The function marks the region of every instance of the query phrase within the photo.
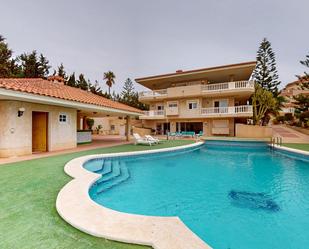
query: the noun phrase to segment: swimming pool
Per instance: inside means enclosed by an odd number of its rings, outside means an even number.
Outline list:
[[[90,160],[83,166],[87,169],[104,175],[89,190],[90,196],[95,202],[115,210],[135,214],[158,216],[179,216],[186,225],[213,248],[224,249],[253,249],[306,248],[309,242],[309,166],[306,158],[296,159],[269,149],[266,144],[257,142],[230,142],[210,141],[195,149],[155,154]]]

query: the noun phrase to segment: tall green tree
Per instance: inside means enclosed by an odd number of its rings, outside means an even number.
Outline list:
[[[116,76],[115,75],[112,71],[107,71],[109,72],[105,72],[104,75],[103,79],[106,81],[106,85],[108,86],[108,92],[110,96],[110,90],[113,84],[115,84],[115,80]]]
[[[144,110],[148,110],[149,108],[149,106],[142,103],[139,100],[138,92],[135,91],[134,84],[130,78],[128,78],[125,82],[123,88],[123,89],[120,95],[119,101],[130,106],[140,109]]]
[[[264,38],[261,43],[257,52],[257,56],[256,58],[257,62],[256,67],[253,73],[253,78],[255,81],[257,83],[263,88],[272,93],[275,97],[278,96],[279,92],[278,87],[280,84],[279,78],[276,66],[276,63],[275,54],[272,49],[271,44],[266,38]]]
[[[51,67],[49,64],[49,62],[46,57],[41,54],[38,56],[36,51],[34,50],[33,52],[29,53],[30,54],[25,53],[19,56],[19,59],[21,62],[22,73],[23,77],[33,78],[37,78],[42,77],[40,78],[45,78],[49,75],[49,70]]]
[[[88,83],[84,76],[84,74],[80,74],[79,77],[79,79],[77,81],[77,87],[83,89],[83,90],[87,90],[89,89],[88,87]]]
[[[295,111],[296,115],[299,116],[303,113],[308,111],[309,109],[309,97],[308,95],[300,94],[298,95],[293,97],[295,101],[296,106]],[[299,80],[299,88],[303,90],[309,90],[309,73],[305,71],[303,76],[297,76]],[[306,55],[306,59],[299,62],[307,68],[309,68],[309,55]]]
[[[303,76],[298,76],[300,83],[300,88],[303,90],[309,90],[309,73],[305,71]],[[309,68],[309,53],[304,60],[300,61],[301,64],[308,68]]]
[[[123,89],[121,93],[121,97],[123,102],[126,103],[132,103],[134,96],[135,91],[133,83],[131,79],[129,78],[127,78],[124,84]]]
[[[65,80],[67,79],[67,75],[65,70],[64,67],[63,63],[61,63],[59,67],[58,65],[57,71],[57,75],[61,77]]]
[[[69,77],[67,83],[66,81],[66,85],[73,87],[77,87],[77,85],[75,77],[75,73],[73,72]]]
[[[5,41],[4,37],[0,35],[0,77],[10,77],[11,75],[11,66],[12,60],[11,62],[12,51],[13,50],[9,49],[8,45]]]

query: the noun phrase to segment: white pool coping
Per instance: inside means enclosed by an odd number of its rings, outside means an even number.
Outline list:
[[[74,227],[84,232],[95,236],[117,241],[151,246],[156,249],[212,249],[202,240],[194,233],[181,221],[179,217],[165,217],[137,215],[116,211],[100,205],[92,200],[89,195],[89,189],[93,183],[102,176],[84,169],[83,164],[87,161],[91,159],[109,157],[128,156],[173,151],[200,146],[204,142],[197,142],[193,144],[169,148],[143,151],[102,154],[85,156],[73,159],[65,165],[64,170],[69,176],[74,178],[64,186],[58,194],[56,202],[56,210],[63,219]]]
[[[291,148],[284,146],[277,145],[273,145],[275,149],[276,148],[277,149],[286,151],[295,153],[304,155],[309,156],[309,152],[297,149]]]

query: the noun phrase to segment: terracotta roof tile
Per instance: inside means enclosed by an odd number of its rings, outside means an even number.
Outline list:
[[[68,86],[65,85],[59,82],[54,82],[39,78],[0,78],[0,88],[34,94],[62,99],[77,102],[112,108],[125,111],[133,112],[142,113],[142,111],[133,107],[128,106],[124,104],[111,100],[84,90]]]

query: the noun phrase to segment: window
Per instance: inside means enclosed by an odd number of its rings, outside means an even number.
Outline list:
[[[65,114],[60,114],[59,117],[59,122],[62,123],[66,123],[67,121],[67,115]]]
[[[115,125],[111,125],[110,129],[111,127],[111,131],[114,131],[115,129]]]
[[[157,110],[164,110],[164,105],[157,105]]]
[[[188,108],[189,110],[193,110],[198,108],[198,104],[197,101],[189,101],[188,104]]]
[[[170,102],[169,104],[168,102],[168,107],[171,108],[177,108],[178,106],[177,102]]]
[[[225,100],[220,100],[214,101],[214,107],[228,107],[228,100],[223,99]]]

